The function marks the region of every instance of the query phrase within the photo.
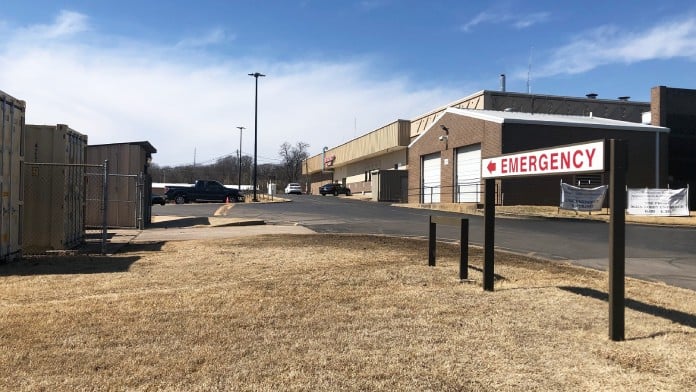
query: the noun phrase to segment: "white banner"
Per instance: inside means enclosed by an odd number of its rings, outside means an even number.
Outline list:
[[[660,216],[689,216],[688,199],[688,188],[674,189],[652,189],[645,188],[641,189],[628,189],[628,203],[627,210],[628,214],[637,215]]]
[[[604,200],[607,188],[607,186],[605,185],[593,188],[582,188],[573,186],[569,184],[561,183],[561,195],[560,208],[562,209],[578,211],[596,211],[601,210]]]

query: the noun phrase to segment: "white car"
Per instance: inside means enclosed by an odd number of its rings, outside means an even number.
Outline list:
[[[290,183],[286,186],[285,190],[285,194],[302,194],[301,184],[297,183]]]

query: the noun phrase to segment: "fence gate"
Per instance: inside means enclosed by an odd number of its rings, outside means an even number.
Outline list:
[[[28,255],[42,253],[46,251],[70,249],[90,240],[96,244],[102,253],[106,252],[107,233],[104,218],[104,207],[107,203],[106,182],[106,162],[102,165],[84,164],[24,162],[23,178],[24,214],[21,225],[22,252]],[[90,230],[86,230],[86,218],[90,204],[96,210],[94,215],[102,217]]]

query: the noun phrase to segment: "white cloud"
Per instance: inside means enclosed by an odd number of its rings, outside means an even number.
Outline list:
[[[601,66],[620,63],[629,64],[651,60],[664,60],[678,58],[696,60],[696,18],[692,17],[681,20],[669,22],[657,25],[648,30],[637,32],[626,32],[611,26],[606,26],[595,29],[575,39],[566,45],[552,51],[547,62],[541,66],[536,74],[537,77],[545,77],[563,74],[577,74],[587,72]]]
[[[334,146],[400,118],[409,118],[452,100],[442,90],[423,91],[411,89],[405,80],[373,76],[376,65],[367,60],[324,62],[293,62],[283,63],[262,59],[217,59],[204,51],[191,51],[174,43],[170,46],[159,46],[145,42],[130,42],[122,37],[105,37],[90,29],[90,43],[81,42],[78,32],[89,30],[86,16],[74,13],[62,12],[53,24],[24,27],[23,32],[31,31],[35,33],[29,39],[25,34],[6,32],[6,39],[0,42],[0,89],[27,102],[27,124],[67,124],[77,131],[88,135],[89,144],[98,144],[147,140],[158,149],[154,162],[163,165],[192,163],[195,149],[198,162],[234,153],[239,147],[239,126],[245,126],[242,151],[249,155],[253,149],[254,109],[254,79],[246,74],[258,71],[269,75],[259,79],[259,109],[258,148],[259,162],[277,161],[279,147],[284,142],[308,141],[311,153],[319,153],[323,146]],[[38,35],[62,38],[59,40],[36,40]],[[216,32],[208,42],[216,40]]]
[[[539,12],[528,14],[521,14],[502,11],[497,11],[489,10],[477,14],[473,19],[466,23],[460,29],[465,32],[469,32],[473,30],[473,28],[482,24],[504,24],[508,23],[517,29],[522,29],[530,27],[536,24],[542,23],[548,20],[551,15],[547,12]]]
[[[536,24],[542,23],[548,20],[551,15],[547,12],[540,12],[536,13],[528,14],[524,15],[520,15],[513,19],[513,26],[519,29],[522,29],[530,27]]]
[[[25,38],[52,39],[71,36],[88,30],[89,28],[87,21],[88,20],[87,16],[76,12],[68,11],[61,11],[55,20],[53,24],[47,25],[35,25],[24,29]]]
[[[186,38],[178,42],[176,46],[182,48],[195,48],[218,44],[234,39],[233,35],[228,37],[224,30],[220,28],[217,28],[212,30],[201,36],[192,37]]]

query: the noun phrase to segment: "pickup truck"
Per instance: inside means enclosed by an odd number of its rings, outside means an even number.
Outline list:
[[[177,204],[181,204],[200,201],[225,202],[244,202],[244,196],[236,189],[226,187],[217,181],[207,180],[196,180],[194,187],[168,186],[165,187],[165,196],[168,201],[173,201]]]

